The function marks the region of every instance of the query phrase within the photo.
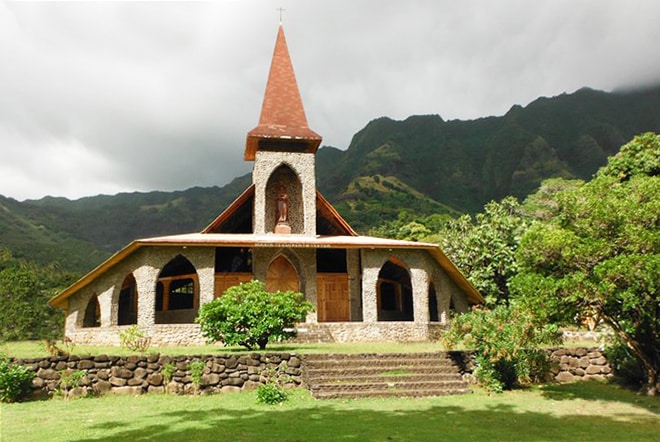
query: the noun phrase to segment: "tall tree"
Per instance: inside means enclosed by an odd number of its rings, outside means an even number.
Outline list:
[[[619,340],[627,346],[644,368],[646,375],[645,391],[655,396],[660,389],[660,302],[657,291],[660,284],[660,168],[660,136],[648,133],[636,137],[608,162],[589,183],[569,186],[564,190],[557,191],[545,207],[545,221],[536,222],[522,238],[519,254],[521,272],[512,282],[517,301],[550,320],[569,320],[598,319],[611,327]]]

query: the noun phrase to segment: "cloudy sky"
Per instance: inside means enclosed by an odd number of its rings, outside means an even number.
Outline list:
[[[526,105],[539,96],[553,96],[585,86],[606,90],[660,82],[660,3],[656,0],[267,0],[227,0],[206,2],[0,2],[0,194],[20,200],[51,195],[71,198],[128,191],[172,190],[198,186],[223,185],[252,168],[242,160],[246,132],[257,124],[279,19],[277,8],[282,7],[285,33],[311,128],[324,137],[323,144],[346,149],[353,135],[369,121],[382,115],[401,120],[412,114],[439,114],[446,119],[469,119],[503,114],[514,104]]]

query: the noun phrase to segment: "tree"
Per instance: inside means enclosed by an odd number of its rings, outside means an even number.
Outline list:
[[[60,312],[47,304],[48,299],[59,290],[73,281],[74,275],[68,272],[60,270],[56,264],[41,267],[27,261],[14,258],[8,250],[0,249],[0,340],[51,339],[61,335],[63,318]]]
[[[303,295],[292,291],[269,293],[263,282],[255,280],[231,287],[220,297],[201,306],[196,322],[200,323],[202,334],[210,341],[221,341],[228,345],[240,345],[250,349],[259,348],[264,350],[268,342],[274,340],[279,341],[295,336],[294,324],[304,320],[313,307],[309,302],[305,301]]]
[[[660,387],[660,303],[657,291],[660,284],[660,180],[660,135],[645,134],[635,138],[629,143],[599,171],[593,180],[556,193],[553,205],[546,206],[552,213],[548,221],[537,221],[522,238],[519,254],[522,273],[513,280],[513,290],[519,303],[534,311],[537,316],[556,321],[581,321],[587,318],[596,318],[611,327],[619,341],[625,344],[643,367],[646,375],[645,389],[648,394],[656,395]]]
[[[506,197],[500,202],[491,201],[484,208],[484,212],[477,215],[474,222],[467,214],[449,222],[438,232],[437,239],[442,249],[486,299],[486,305],[493,306],[499,304],[508,305],[510,296],[509,281],[518,272],[518,267],[516,254],[521,237],[528,225],[527,219],[521,216],[519,202],[513,197]]]

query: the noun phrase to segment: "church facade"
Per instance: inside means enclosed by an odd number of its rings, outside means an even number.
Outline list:
[[[63,309],[66,317],[65,335],[75,343],[118,345],[120,331],[136,323],[154,345],[180,345],[205,343],[199,327],[194,321],[200,306],[222,295],[227,288],[253,279],[264,280],[269,291],[292,290],[301,292],[316,307],[305,322],[297,326],[299,334],[337,342],[368,341],[423,341],[436,339],[448,320],[451,309],[462,313],[472,304],[483,303],[483,298],[435,244],[385,239],[358,235],[316,188],[315,159],[321,136],[309,129],[283,31],[280,24],[258,126],[247,134],[244,159],[254,162],[251,185],[201,232],[135,240],[50,301],[51,305]]]

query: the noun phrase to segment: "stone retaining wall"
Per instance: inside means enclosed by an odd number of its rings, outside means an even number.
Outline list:
[[[612,370],[606,357],[604,351],[597,347],[585,348],[587,347],[578,347],[576,348],[561,348],[549,349],[551,360],[558,364],[551,370],[555,380],[559,382],[570,382],[576,380],[601,379],[608,378],[613,376]]]
[[[224,355],[180,356],[153,355],[120,357],[103,355],[97,356],[65,356],[30,359],[14,359],[14,363],[28,366],[36,375],[33,382],[35,396],[53,395],[59,389],[62,375],[80,370],[86,373],[79,386],[71,391],[71,395],[106,394],[181,393],[179,394],[235,392],[256,387],[266,382],[270,377],[278,375],[286,387],[296,387],[302,384],[302,360],[293,353],[277,353]],[[598,348],[559,348],[547,349],[553,363],[552,378],[558,382],[608,378],[614,375],[603,351]],[[448,353],[465,377],[471,377],[474,366],[472,353],[454,351]],[[195,385],[191,376],[191,364],[197,361],[205,362],[204,371],[199,385]],[[164,370],[166,366],[173,369],[170,382],[166,382]]]
[[[601,379],[609,378],[613,376],[613,371],[609,364],[604,351],[597,347],[586,347],[566,348],[562,347],[560,348],[551,348],[547,350],[552,363],[551,373],[552,379],[560,383],[580,380]],[[471,352],[459,351],[450,351],[450,356],[458,366],[462,374],[466,377],[473,378],[472,374],[474,367],[474,356]]]
[[[77,388],[72,389],[70,395],[79,396],[90,394],[130,394],[134,395],[146,393],[208,393],[235,392],[244,389],[255,388],[273,376],[279,376],[284,386],[295,387],[301,384],[301,361],[296,355],[288,353],[270,353],[217,356],[177,356],[155,355],[121,357],[104,355],[94,356],[65,356],[31,359],[15,359],[14,363],[27,366],[36,374],[33,383],[35,397],[51,395],[60,390],[62,376],[77,371],[84,371],[85,375]],[[205,365],[200,384],[196,386],[191,375],[191,364],[201,360]],[[166,367],[172,369],[171,380],[166,383]]]

